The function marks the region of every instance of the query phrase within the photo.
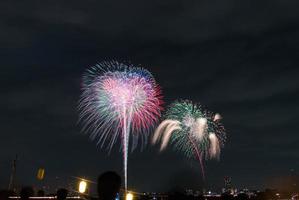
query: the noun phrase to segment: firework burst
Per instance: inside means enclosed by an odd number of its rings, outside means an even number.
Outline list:
[[[106,146],[109,152],[119,137],[121,140],[123,153],[125,185],[125,189],[127,189],[127,163],[129,143],[133,152],[139,142],[142,147],[147,143],[148,135],[150,131],[158,121],[161,114],[162,106],[162,100],[161,91],[150,72],[145,69],[128,65],[113,61],[115,62],[103,62],[93,67],[86,72],[83,77],[82,93],[79,105],[80,117],[80,121],[84,124],[82,130],[87,133],[89,133],[91,138],[96,141],[102,147]]]
[[[220,121],[222,117],[218,114],[214,114],[206,110],[199,104],[195,104],[190,101],[177,101],[171,104],[165,114],[165,120],[160,123],[154,134],[152,142],[156,143],[161,139],[161,145],[160,149],[161,151],[165,149],[169,143],[172,144],[175,149],[182,152],[186,157],[191,158],[196,157],[200,162],[203,178],[204,176],[203,158],[209,159],[210,158],[219,158],[221,147],[223,147],[226,139],[225,129],[224,128]]]

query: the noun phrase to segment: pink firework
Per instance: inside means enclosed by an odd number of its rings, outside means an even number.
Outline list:
[[[89,69],[84,76],[83,89],[83,93],[81,97],[79,108],[80,112],[80,121],[84,123],[83,131],[89,133],[91,138],[97,141],[102,146],[108,143],[107,147],[110,151],[118,138],[121,138],[124,160],[125,189],[127,189],[127,167],[128,147],[131,143],[133,151],[141,140],[141,146],[147,143],[147,139],[150,131],[158,121],[161,115],[162,105],[162,100],[161,91],[150,72],[142,68],[130,66],[116,62],[103,62]],[[129,142],[130,134],[133,139]]]

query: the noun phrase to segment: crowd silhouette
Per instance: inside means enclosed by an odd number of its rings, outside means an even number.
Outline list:
[[[254,196],[249,196],[245,193],[240,193],[237,195],[232,195],[229,193],[224,193],[220,196],[205,196],[201,195],[197,196],[189,195],[181,191],[174,191],[170,192],[162,197],[154,197],[150,195],[141,195],[134,197],[134,200],[153,200],[151,199],[160,200],[277,200],[282,198],[277,195],[277,190],[272,190],[267,189],[262,192],[257,192]],[[115,172],[111,171],[107,171],[99,176],[97,180],[97,190],[98,196],[97,198],[91,197],[87,195],[81,195],[80,199],[101,200],[118,200],[118,195],[121,191],[121,177]],[[0,200],[6,200],[15,198],[19,198],[21,200],[28,200],[35,195],[33,188],[27,186],[22,188],[18,194],[12,191],[8,190],[0,190]],[[62,188],[57,190],[55,195],[51,195],[52,197],[55,196],[55,199],[60,200],[65,200],[68,198],[69,190]],[[38,190],[35,199],[41,198],[42,199],[46,199],[48,198],[43,190]],[[298,200],[298,194],[296,199],[291,200]],[[125,200],[125,197],[122,199]]]
[[[98,179],[97,189],[98,195],[98,200],[115,200],[120,191],[121,185],[121,177],[115,172],[111,171],[107,171],[99,176]],[[36,196],[32,187],[27,186],[22,188],[19,194],[19,195],[20,200],[29,200],[30,198]],[[0,200],[7,200],[13,197],[18,196],[15,192],[8,190],[1,190],[0,193]],[[56,195],[56,199],[59,200],[63,200],[67,199],[68,194],[68,190],[64,188],[61,188],[57,190]],[[37,193],[37,197],[43,197],[45,196],[45,192],[43,190],[39,190]],[[86,196],[82,196],[82,199],[87,199],[88,197]]]

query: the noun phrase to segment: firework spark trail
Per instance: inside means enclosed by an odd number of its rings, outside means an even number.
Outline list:
[[[194,153],[196,157],[199,161],[200,163],[201,171],[203,179],[205,179],[205,174],[203,162],[202,157],[202,152],[201,154],[196,144],[190,136],[188,137],[191,143],[194,150]]]
[[[219,141],[217,137],[214,133],[210,133],[209,135],[210,143],[211,143],[210,145],[209,154],[212,158],[216,158],[219,159],[220,149]]]
[[[171,104],[166,112],[164,118],[166,119],[160,123],[155,132],[152,141],[154,144],[161,140],[161,145],[160,149],[161,151],[165,149],[170,142],[174,148],[184,153],[186,157],[190,158],[195,157],[200,163],[203,178],[205,177],[203,161],[203,156],[207,159],[214,158],[219,158],[221,147],[223,147],[226,139],[226,135],[224,127],[220,122],[221,118],[220,114],[214,114],[206,110],[199,104],[195,104],[190,101],[184,100],[186,101],[177,101]]]
[[[172,132],[176,130],[180,130],[180,122],[175,120],[164,120],[158,127],[155,132],[154,135],[153,139],[153,143],[156,143],[161,137],[163,135],[162,143],[160,149],[161,151],[165,149],[168,143],[171,136]]]
[[[150,72],[144,69],[127,65],[113,61],[114,62],[103,62],[95,66],[88,70],[83,77],[83,83],[82,87],[83,91],[79,104],[80,117],[79,121],[83,123],[82,131],[88,133],[93,140],[97,140],[97,144],[103,147],[108,143],[107,148],[110,152],[113,146],[119,138],[121,139],[123,156],[124,169],[125,189],[127,189],[127,176],[128,152],[130,140],[132,134],[132,152],[138,145],[138,141],[141,141],[142,148],[146,144],[149,133],[158,121],[162,108],[162,98],[160,89]]]

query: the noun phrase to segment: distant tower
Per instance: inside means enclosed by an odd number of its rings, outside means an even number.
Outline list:
[[[224,179],[224,188],[226,192],[230,192],[232,188],[231,181],[231,177],[225,176]]]
[[[10,190],[14,190],[15,188],[16,171],[17,158],[17,154],[16,156],[12,163],[12,168],[9,184],[8,189]]]
[[[299,187],[298,185],[299,179],[296,173],[295,169],[290,169],[291,174],[289,175],[291,176],[292,192],[296,192],[297,191]]]

